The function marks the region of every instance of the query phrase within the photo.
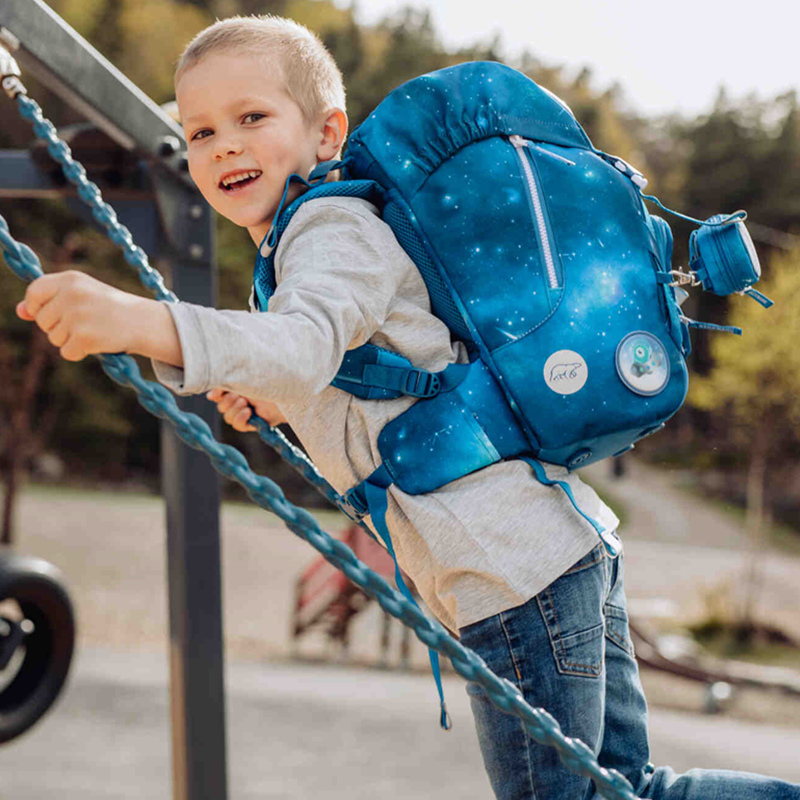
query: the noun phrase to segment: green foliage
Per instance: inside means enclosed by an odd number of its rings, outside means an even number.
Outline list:
[[[587,68],[574,77],[563,65],[545,63],[529,51],[510,63],[566,100],[597,146],[631,161],[651,179],[650,187],[670,206],[700,217],[745,206],[772,246],[778,239],[768,230],[800,234],[800,108],[793,92],[766,101],[750,97],[733,103],[722,91],[712,109],[694,120],[675,115],[645,119],[626,107],[618,85],[598,91]],[[354,8],[328,0],[48,0],[48,4],[157,103],[173,99],[172,72],[185,43],[213,20],[236,14],[273,13],[291,16],[318,33],[334,55],[345,76],[351,129],[358,125],[390,89],[419,74],[466,60],[505,60],[499,37],[456,50],[444,48],[427,11],[407,6],[372,27],[357,24]],[[709,372],[708,380],[694,378],[687,417],[708,442],[710,408],[714,408],[712,428],[724,434],[731,423],[744,432],[755,418],[781,418],[784,442],[796,441],[799,363],[790,345],[798,339],[798,256],[773,257],[769,249],[760,248],[769,280],[764,292],[775,296],[777,307],[765,312],[752,301],[736,298],[731,302],[703,293],[689,303],[688,313],[704,320],[743,324],[745,339],[703,333],[694,338],[694,371]],[[69,458],[77,470],[104,469],[113,458],[125,469],[155,466],[158,447],[157,425],[126,393],[110,386],[95,364],[65,364],[56,359],[48,365],[38,411],[57,407],[60,416],[46,444]],[[59,258],[72,233],[81,239],[75,255],[79,266],[119,286],[141,291],[118,253],[95,232],[78,223],[60,202],[0,200],[0,209],[17,237],[30,244],[48,262]],[[245,308],[252,274],[253,246],[246,232],[221,219],[218,230],[221,307]],[[21,366],[30,347],[30,327],[16,320],[12,308],[23,292],[17,279],[0,269],[0,339]],[[30,91],[58,126],[80,120],[78,114],[27,75]],[[0,148],[26,147],[30,141],[29,126],[10,113],[0,127]],[[225,436],[250,450],[261,466],[276,467],[254,440],[225,431]],[[689,226],[670,218],[676,237],[676,263],[685,263]],[[746,435],[728,451],[746,452]],[[669,442],[669,434],[661,434],[658,441]]]
[[[773,447],[783,444],[800,429],[800,278],[800,251],[774,256],[770,263],[770,275],[759,288],[776,303],[768,311],[749,299],[737,298],[729,315],[729,323],[743,327],[744,336],[719,335],[713,338],[711,348],[714,366],[707,376],[693,378],[688,399],[695,407],[724,414],[747,430],[749,436],[765,436],[771,432],[774,438]]]
[[[123,477],[127,468],[151,471],[157,464],[157,446],[146,451],[137,447],[135,459],[127,463],[132,440],[139,436],[154,438],[158,426],[130,394],[109,384],[94,358],[75,364],[62,361],[48,343],[52,355],[44,367],[39,388],[34,398],[35,418],[42,419],[55,415],[55,423],[43,442],[44,448],[58,452],[73,472],[107,472],[108,464],[118,464],[118,477]],[[21,200],[2,210],[16,236],[33,247],[46,270],[69,268],[83,269],[100,279],[136,293],[144,292],[115,247],[103,234],[79,224],[60,202]],[[5,266],[0,272],[0,345],[7,347],[11,355],[8,374],[2,375],[3,386],[0,395],[0,427],[7,427],[17,397],[22,390],[20,383],[35,331],[31,325],[18,319],[13,309],[24,294],[24,284]],[[4,438],[0,435],[0,462],[9,454],[3,452]]]

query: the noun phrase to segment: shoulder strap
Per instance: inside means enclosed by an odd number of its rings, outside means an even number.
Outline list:
[[[328,172],[341,166],[342,162],[334,161],[321,164],[310,174],[308,182],[297,174],[290,175],[286,182],[283,195],[271,227],[269,231],[260,245],[256,259],[253,278],[255,303],[258,310],[266,310],[268,301],[274,292],[276,287],[274,264],[274,255],[280,239],[297,211],[307,201],[318,198],[338,196],[363,198],[381,207],[382,203],[383,191],[377,183],[369,180],[324,181]],[[289,187],[295,181],[310,187],[287,207],[283,208]]]

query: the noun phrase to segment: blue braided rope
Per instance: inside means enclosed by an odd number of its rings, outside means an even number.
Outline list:
[[[60,138],[53,124],[43,116],[42,108],[33,99],[22,93],[16,96],[19,114],[30,123],[36,136],[46,143],[48,152],[61,167],[66,178],[77,188],[80,199],[90,208],[95,219],[103,226],[112,242],[122,249],[126,261],[136,269],[141,282],[157,299],[167,302],[178,302],[177,296],[166,288],[163,277],[158,270],[151,266],[146,253],[133,243],[132,236],[128,228],[120,223],[113,208],[103,200],[101,191],[95,183],[88,180],[84,167],[73,158],[69,145]],[[254,413],[250,420],[262,440],[271,447],[297,472],[313,486],[331,503],[344,509],[345,501],[324,478],[306,454],[290,442],[282,433]]]
[[[180,411],[170,391],[159,384],[143,380],[135,361],[127,355],[98,355],[104,372],[114,381],[135,391],[140,404],[151,413],[171,424],[179,438],[188,445],[206,453],[217,471],[242,485],[253,500],[260,506],[275,513],[297,535],[310,544],[385,610],[411,628],[423,644],[450,658],[455,670],[467,680],[482,685],[494,706],[520,719],[529,735],[537,742],[554,747],[568,770],[593,780],[599,792],[612,800],[635,800],[635,795],[629,782],[619,772],[600,767],[591,749],[580,740],[565,737],[557,721],[544,709],[530,707],[514,684],[495,675],[477,654],[460,644],[437,622],[428,618],[421,610],[358,559],[349,547],[321,530],[313,516],[289,502],[278,485],[266,477],[254,474],[243,454],[234,448],[216,441],[208,424],[198,416]],[[38,257],[32,250],[12,237],[5,219],[0,214],[0,248],[9,267],[22,280],[29,282],[43,275]]]
[[[172,302],[178,302],[176,295],[166,288],[162,275],[155,269],[150,266],[146,253],[139,247],[134,244],[130,230],[119,222],[114,209],[103,201],[101,191],[95,183],[88,180],[84,167],[72,157],[70,147],[59,137],[53,124],[45,118],[39,105],[25,94],[18,94],[16,98],[18,109],[22,117],[32,124],[33,132],[47,144],[47,150],[57,163],[61,166],[65,176],[78,190],[79,197],[92,211],[94,217],[105,229],[112,242],[122,249],[126,261],[137,270],[142,284],[155,295],[157,299]]]

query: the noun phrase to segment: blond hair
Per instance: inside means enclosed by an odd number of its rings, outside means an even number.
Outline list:
[[[303,25],[290,19],[268,15],[235,16],[217,21],[199,33],[190,41],[180,58],[175,73],[176,85],[185,71],[213,52],[222,52],[262,56],[269,67],[276,70],[289,95],[301,110],[305,121],[311,121],[319,114],[331,108],[345,109],[345,92],[341,73],[332,56],[318,37]]]

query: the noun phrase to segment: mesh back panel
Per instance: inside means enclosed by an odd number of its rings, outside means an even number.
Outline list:
[[[389,224],[400,244],[419,269],[429,292],[433,313],[444,322],[454,336],[467,343],[471,343],[471,335],[448,289],[437,268],[430,258],[419,236],[403,211],[396,203],[390,203],[385,208],[383,214],[384,221]]]
[[[268,298],[274,293],[274,278],[270,273],[266,265],[266,259],[259,253],[256,260],[255,279],[257,286],[257,290],[263,297]],[[262,311],[267,310],[263,307]]]

